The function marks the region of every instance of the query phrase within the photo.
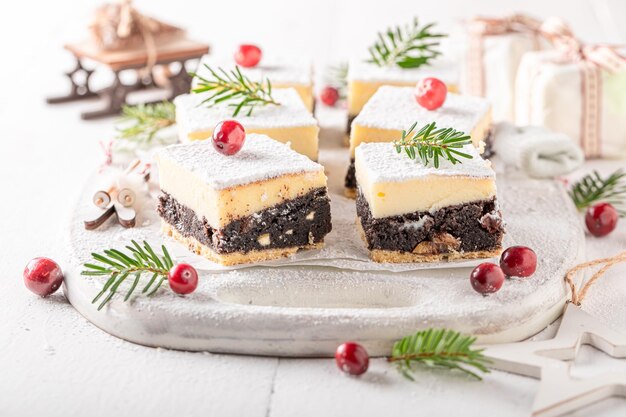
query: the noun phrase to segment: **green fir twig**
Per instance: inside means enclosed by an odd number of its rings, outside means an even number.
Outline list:
[[[210,92],[211,94],[200,103],[212,106],[224,102],[229,102],[230,106],[234,107],[233,117],[237,116],[242,110],[247,109],[247,114],[249,117],[257,106],[274,105],[278,106],[281,104],[272,97],[272,86],[270,80],[266,78],[260,82],[256,82],[251,80],[242,74],[238,66],[233,70],[227,71],[220,67],[216,70],[205,64],[205,67],[212,77],[206,78],[194,73],[190,74],[199,80],[196,87],[192,89],[192,93],[203,93]]]
[[[450,128],[437,128],[436,121],[426,125],[414,133],[417,123],[416,121],[407,131],[402,130],[402,139],[393,142],[397,152],[401,153],[403,149],[409,158],[414,159],[419,158],[424,165],[428,165],[432,159],[435,168],[439,167],[441,159],[447,160],[454,164],[462,162],[459,158],[473,159],[473,156],[459,150],[472,143],[471,137],[463,132]]]
[[[175,124],[175,108],[174,104],[168,101],[150,104],[140,104],[132,106],[125,105],[122,109],[122,116],[119,121],[117,129],[118,134],[117,138],[127,140],[147,143],[151,142],[159,131],[174,124]]]
[[[101,300],[97,310],[102,309],[113,297],[118,291],[123,282],[130,278],[132,282],[123,300],[128,301],[137,288],[142,276],[151,277],[140,292],[149,296],[154,295],[166,279],[169,271],[173,266],[173,261],[165,246],[161,246],[162,255],[157,255],[149,243],[144,241],[142,246],[133,240],[131,245],[126,246],[128,254],[116,249],[104,250],[103,254],[92,253],[93,260],[97,263],[85,263],[81,274],[85,276],[91,276],[108,277],[102,289],[91,302],[95,303]]]
[[[387,66],[396,65],[402,68],[416,68],[427,64],[442,53],[438,49],[440,43],[439,39],[447,35],[431,31],[435,23],[430,23],[422,27],[419,26],[418,18],[416,17],[411,24],[405,27],[397,26],[392,28],[388,28],[385,33],[378,33],[378,40],[369,48],[370,56],[369,62],[374,63],[379,66]]]
[[[595,170],[590,174],[586,175],[573,185],[569,193],[578,210],[584,210],[590,206],[598,202],[606,202],[612,204],[616,209],[621,217],[626,217],[626,208],[624,205],[626,198],[626,173],[621,168],[605,178],[601,177],[599,173]]]
[[[413,365],[418,364],[429,367],[460,371],[482,381],[482,377],[477,372],[490,373],[486,366],[489,361],[482,353],[484,349],[477,349],[471,348],[477,338],[462,335],[458,332],[446,329],[427,329],[403,338],[394,344],[391,355],[388,359],[389,362],[395,363],[400,373],[410,380],[414,380],[413,373],[415,369]]]

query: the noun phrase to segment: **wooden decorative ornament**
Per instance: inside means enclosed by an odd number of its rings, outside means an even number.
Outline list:
[[[95,14],[95,22],[91,26],[91,36],[85,41],[68,44],[64,46],[75,58],[77,66],[71,71],[66,73],[72,87],[68,94],[46,99],[49,104],[69,102],[100,96],[106,104],[102,109],[80,114],[86,120],[119,114],[123,106],[127,104],[127,97],[130,93],[145,89],[163,87],[169,90],[167,100],[190,91],[191,78],[186,67],[210,51],[207,44],[190,40],[185,35],[184,30],[141,14],[131,5],[131,1],[125,0],[118,4],[112,3],[103,5]],[[94,70],[84,68],[84,60],[91,60],[109,69],[113,74],[112,85],[95,92],[90,85],[90,79]],[[136,81],[132,83],[123,83],[120,76],[122,72],[136,72]]]
[[[590,345],[615,358],[626,358],[626,333],[613,329],[581,309],[581,304],[591,286],[612,266],[626,261],[626,251],[613,256],[584,263],[573,268],[568,272],[565,279],[571,291],[571,301],[567,303],[560,326],[555,337],[549,340],[493,345],[486,348],[484,355],[492,362],[489,366],[495,369],[541,379],[539,390],[533,405],[532,417],[554,417],[566,414],[585,406],[613,396],[626,397],[626,373],[613,372],[584,379],[572,377],[569,363],[563,361],[573,361],[582,345]],[[595,273],[578,289],[574,282],[575,274],[587,268],[601,265],[599,270]]]
[[[134,227],[136,223],[136,212],[134,206],[137,200],[136,192],[129,188],[119,188],[114,183],[105,190],[98,190],[94,195],[92,199],[94,206],[94,213],[89,220],[84,221],[85,228],[88,230],[93,230],[99,227],[108,219],[115,214],[120,225],[126,228]],[[140,164],[139,160],[134,160],[122,174],[123,175],[139,174],[143,176],[144,181],[148,182],[149,176],[149,165],[144,165],[137,173],[137,170]]]

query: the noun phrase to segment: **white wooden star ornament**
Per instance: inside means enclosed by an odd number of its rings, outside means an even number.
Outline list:
[[[626,358],[626,333],[621,333],[609,327],[581,309],[579,305],[590,286],[612,265],[626,260],[626,252],[613,257],[584,264],[571,271],[566,279],[572,290],[572,299],[577,301],[577,305],[568,302],[555,338],[546,340],[488,346],[483,354],[493,362],[488,366],[495,369],[541,379],[540,386],[532,408],[532,417],[551,417],[560,416],[612,396],[626,396],[626,373],[607,373],[584,379],[571,377],[570,364],[566,361],[573,361],[582,345],[590,345],[615,358]],[[573,274],[581,269],[604,262],[603,266],[578,292],[573,284]]]

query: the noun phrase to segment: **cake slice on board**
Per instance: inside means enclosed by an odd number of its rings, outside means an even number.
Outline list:
[[[207,141],[168,146],[157,155],[161,193],[158,205],[158,212],[162,219],[164,232],[202,256],[223,265],[259,262],[288,256],[302,249],[320,248],[332,227],[326,175],[323,166],[294,151],[288,146],[261,134],[248,133],[244,148],[234,155],[222,155]]]
[[[350,136],[350,162],[345,181],[346,195],[353,198],[356,193],[356,180],[354,172],[354,164],[355,150],[361,143],[374,142],[390,142],[400,138],[402,131],[416,121],[421,123],[434,122],[441,126],[448,126],[467,133],[471,136],[473,145],[482,152],[491,134],[491,107],[488,101],[482,98],[448,93],[444,105],[435,110],[428,110],[418,104],[415,98],[415,89],[411,87],[402,87],[382,86],[367,103],[361,112],[353,121]]]
[[[319,143],[319,128],[316,120],[306,108],[297,92],[292,88],[273,90],[272,95],[278,105],[268,105],[257,108],[250,114],[244,111],[233,117],[233,103],[226,101],[210,105],[203,102],[211,96],[212,92],[179,95],[174,101],[176,108],[176,119],[179,131],[180,141],[185,142],[207,139],[211,137],[214,127],[221,121],[227,119],[233,119],[245,126],[248,133],[256,133],[266,135],[277,141],[291,144],[292,149],[308,157],[312,160],[317,160]]]
[[[499,255],[504,231],[503,223],[496,196],[495,174],[489,161],[482,159],[475,147],[469,144],[457,149],[470,157],[454,162],[443,159],[438,160],[438,167],[434,166],[432,159],[426,163],[418,158],[412,159],[391,143],[363,143],[356,149],[355,160],[358,189],[356,201],[357,213],[357,222],[372,259],[377,262],[431,262],[459,259],[488,258]]]

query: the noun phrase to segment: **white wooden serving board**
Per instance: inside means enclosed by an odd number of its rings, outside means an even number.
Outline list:
[[[350,339],[363,343],[373,357],[387,355],[394,341],[417,330],[430,327],[446,327],[477,336],[481,343],[501,343],[522,340],[540,331],[561,314],[566,296],[563,274],[581,259],[584,251],[584,236],[580,219],[562,185],[555,181],[528,180],[517,173],[500,175],[498,179],[499,200],[507,226],[506,246],[517,244],[529,246],[538,253],[538,270],[532,278],[507,280],[498,293],[486,297],[474,292],[469,283],[470,268],[432,269],[405,272],[348,270],[314,266],[258,267],[219,272],[201,272],[200,284],[193,294],[183,297],[175,295],[164,286],[155,297],[147,298],[139,296],[126,303],[118,296],[99,312],[91,301],[103,286],[103,279],[80,276],[81,264],[90,259],[90,253],[112,247],[123,247],[132,239],[160,243],[166,239],[157,232],[150,205],[141,213],[135,229],[123,229],[110,220],[97,231],[84,233],[81,215],[90,199],[91,187],[87,187],[71,221],[69,245],[70,253],[64,289],[69,300],[78,311],[96,326],[113,335],[143,345],[185,350],[280,356],[331,356],[339,344]],[[322,151],[321,160],[327,168],[332,199],[340,199],[342,177],[347,157],[346,150],[338,147]],[[164,242],[170,247],[178,244],[168,239]]]

